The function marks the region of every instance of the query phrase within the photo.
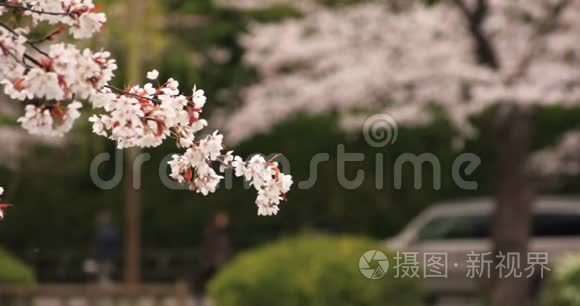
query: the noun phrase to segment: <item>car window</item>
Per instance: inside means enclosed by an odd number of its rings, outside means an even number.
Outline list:
[[[490,220],[489,216],[483,215],[485,216],[469,216],[447,217],[443,217],[435,218],[422,227],[419,233],[419,240],[435,240],[458,239],[481,239],[489,237]]]
[[[435,218],[428,222],[419,230],[418,237],[420,241],[437,240],[468,239],[482,239],[489,238],[490,234],[491,215],[484,215],[482,216],[469,216],[439,217]],[[534,215],[532,229],[531,229],[533,237],[563,237],[576,236],[580,237],[580,215],[549,213],[540,213]]]
[[[548,214],[544,213],[534,216],[533,235],[536,237],[555,237],[580,236],[580,215],[562,214]]]

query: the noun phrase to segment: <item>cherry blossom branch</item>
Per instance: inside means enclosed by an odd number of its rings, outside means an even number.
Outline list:
[[[14,28],[0,21],[0,81],[4,86],[4,92],[12,98],[25,102],[25,114],[17,121],[32,134],[47,136],[62,136],[72,129],[75,120],[79,118],[83,100],[90,102],[95,109],[102,109],[101,113],[90,117],[94,133],[109,138],[117,143],[118,148],[143,147],[158,147],[167,139],[176,138],[178,148],[187,148],[183,155],[175,155],[172,163],[172,177],[180,182],[187,183],[190,188],[205,195],[216,190],[217,185],[224,178],[211,167],[217,162],[221,163],[220,172],[226,167],[234,169],[237,176],[242,176],[258,190],[256,201],[259,215],[272,215],[278,212],[280,203],[292,184],[291,176],[280,172],[277,162],[273,161],[279,154],[269,161],[257,156],[246,162],[231,152],[223,153],[223,136],[216,132],[196,141],[197,133],[207,126],[207,122],[200,117],[206,98],[203,90],[193,87],[192,96],[184,96],[179,89],[179,82],[171,78],[156,88],[151,82],[122,89],[109,84],[117,67],[116,62],[107,51],[93,52],[89,48],[81,50],[72,44],[58,43],[47,45],[45,50],[37,45],[49,40],[67,28],[74,39],[88,38],[100,30],[107,17],[90,1],[48,0],[29,2],[24,5],[0,0],[0,7],[14,8],[13,14],[21,14],[16,10],[29,11],[35,27],[41,22],[63,25],[44,37],[34,41],[28,39],[28,29]],[[156,81],[160,74],[155,70],[146,74],[149,80]],[[61,7],[68,12],[51,12],[50,9]],[[0,204],[0,219],[3,215],[4,204]]]

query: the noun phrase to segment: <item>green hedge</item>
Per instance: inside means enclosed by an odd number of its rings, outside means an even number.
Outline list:
[[[10,255],[4,250],[0,249],[0,284],[30,284],[35,282],[35,278],[34,273],[31,268],[26,265]]]
[[[283,240],[245,253],[239,256],[212,280],[209,289],[210,295],[216,306],[376,306],[384,305],[403,306],[421,305],[422,296],[416,280],[406,279],[394,279],[390,272],[383,278],[374,280],[368,279],[362,275],[359,269],[359,260],[362,254],[370,250],[381,249],[377,242],[361,238],[347,237],[307,236]],[[392,266],[394,256],[387,255]]]
[[[550,274],[550,278],[544,294],[544,301],[543,305],[548,306],[580,306],[580,254],[577,255],[569,256],[557,261],[554,271]]]

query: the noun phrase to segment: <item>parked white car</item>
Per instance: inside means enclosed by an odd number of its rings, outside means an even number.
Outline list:
[[[397,236],[387,241],[387,246],[392,250],[419,254],[418,259],[423,260],[423,255],[433,253],[445,253],[447,257],[447,277],[441,278],[425,278],[421,268],[421,276],[428,291],[436,298],[453,296],[467,298],[476,296],[481,289],[483,280],[479,278],[471,278],[467,276],[474,263],[470,264],[468,254],[483,254],[492,250],[492,245],[490,239],[490,227],[494,205],[493,200],[488,198],[481,198],[440,204],[432,206],[417,217]],[[580,199],[576,199],[556,197],[541,197],[535,203],[533,209],[532,239],[530,245],[530,252],[538,252],[547,253],[549,265],[554,264],[560,256],[570,253],[580,253]],[[537,292],[542,279],[535,279],[533,291]],[[525,268],[528,263],[526,258],[521,258],[521,267]]]

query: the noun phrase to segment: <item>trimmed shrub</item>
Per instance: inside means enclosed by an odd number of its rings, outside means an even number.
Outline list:
[[[578,255],[571,255],[558,260],[548,282],[547,287],[545,288],[543,305],[550,306],[580,306],[580,254]]]
[[[17,259],[10,255],[4,250],[0,249],[0,284],[30,284],[35,282],[35,278],[34,273],[31,268],[26,265]]]
[[[370,279],[362,275],[359,269],[359,261],[362,255],[369,250],[381,250],[386,254],[392,267],[394,263],[394,256],[381,248],[377,242],[362,238],[349,237],[305,236],[280,241],[242,254],[220,272],[211,282],[209,288],[210,295],[216,306],[378,306],[382,305],[411,306],[422,304],[422,295],[416,279],[395,279],[393,272],[388,272],[381,279]],[[371,270],[378,267],[378,262],[370,261]]]

